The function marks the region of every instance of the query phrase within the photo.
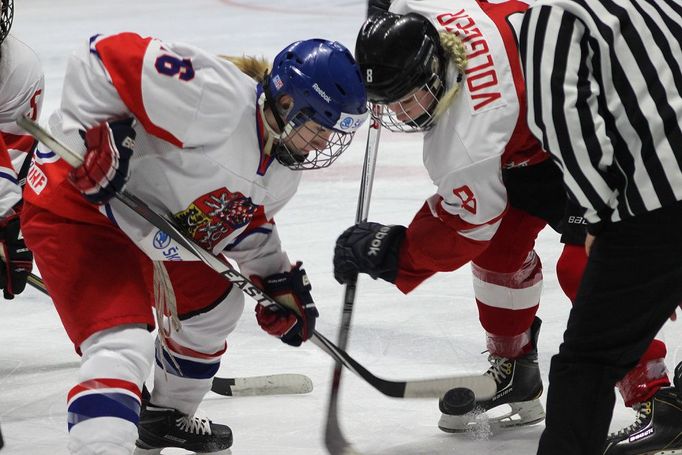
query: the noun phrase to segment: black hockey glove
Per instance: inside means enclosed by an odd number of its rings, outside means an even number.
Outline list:
[[[352,282],[356,277],[358,273],[366,273],[374,279],[380,278],[394,284],[397,274],[400,247],[405,236],[406,227],[397,225],[386,226],[378,223],[368,222],[363,222],[349,228],[340,235],[336,242],[333,261],[335,279],[342,284]]]
[[[29,274],[32,270],[33,256],[31,252],[25,245],[23,238],[20,238],[20,224],[18,214],[13,214],[0,221],[0,246],[2,258],[0,260],[0,286],[3,290],[4,297],[9,300],[13,299],[15,295],[20,294],[25,288]]]
[[[255,307],[257,321],[260,327],[271,335],[279,337],[284,343],[294,346],[299,346],[311,337],[315,328],[315,323],[319,313],[310,293],[312,289],[305,270],[301,268],[302,262],[297,262],[289,272],[276,273],[265,278],[251,276],[252,281],[278,302],[286,308],[272,307],[267,307],[259,303]]]

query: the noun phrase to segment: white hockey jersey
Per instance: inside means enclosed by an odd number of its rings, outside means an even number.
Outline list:
[[[39,59],[33,50],[12,35],[8,35],[0,47],[0,211],[0,215],[4,214],[21,199],[21,191],[17,177],[29,152],[34,148],[35,140],[15,124],[15,119],[21,115],[27,115],[35,121],[39,116],[43,98],[44,78]]]
[[[423,160],[428,173],[438,189],[408,228],[406,243],[402,249],[397,286],[406,293],[436,271],[454,270],[477,256],[494,235],[507,208],[507,194],[502,178],[502,168],[535,164],[548,158],[528,129],[525,119],[525,89],[517,47],[516,25],[520,25],[527,4],[513,0],[500,3],[472,0],[393,0],[390,11],[400,14],[414,12],[426,17],[440,30],[450,31],[461,39],[467,52],[468,62],[462,82],[462,88],[451,105],[424,136]],[[457,72],[451,64],[446,77],[447,88],[456,83]]]
[[[257,83],[231,63],[191,46],[164,42],[130,33],[108,36],[96,36],[70,59],[65,78],[61,108],[50,117],[50,129],[62,141],[80,153],[86,152],[79,131],[114,118],[135,117],[137,137],[131,164],[131,176],[126,189],[158,211],[173,216],[201,246],[215,253],[223,251],[238,262],[245,275],[256,273],[263,276],[290,269],[289,259],[282,250],[272,218],[296,192],[301,173],[292,171],[262,152],[263,125],[257,107]],[[87,221],[98,215],[65,178],[69,167],[50,150],[43,150],[40,145],[27,180],[26,200],[64,217]],[[184,256],[173,241],[114,199],[99,210],[117,225],[150,257],[157,260],[195,260],[190,256]]]

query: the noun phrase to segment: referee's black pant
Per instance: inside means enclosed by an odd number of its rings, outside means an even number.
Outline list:
[[[572,309],[559,353],[553,357],[549,374],[546,426],[539,443],[538,455],[602,455],[615,401],[614,386],[639,360],[656,334],[682,300],[682,202],[626,220],[607,225],[595,240],[576,300]]]

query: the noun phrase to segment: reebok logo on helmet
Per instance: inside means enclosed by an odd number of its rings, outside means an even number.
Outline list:
[[[318,85],[317,83],[314,83],[312,87],[318,94],[321,97],[328,103],[332,102],[331,101],[331,97],[326,94]]]

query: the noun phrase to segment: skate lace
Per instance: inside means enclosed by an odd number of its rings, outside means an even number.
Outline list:
[[[501,383],[511,374],[512,370],[512,364],[509,359],[492,355],[488,355],[488,360],[491,365],[491,367],[487,370],[485,374],[492,377],[497,384]]]
[[[630,434],[640,429],[643,424],[648,418],[652,411],[652,403],[650,400],[633,406],[637,413],[635,420],[632,424],[609,435],[609,438],[619,438]]]
[[[206,418],[202,418],[195,416],[183,416],[176,419],[176,424],[181,430],[192,434],[203,435],[211,435],[211,430],[210,421]]]

